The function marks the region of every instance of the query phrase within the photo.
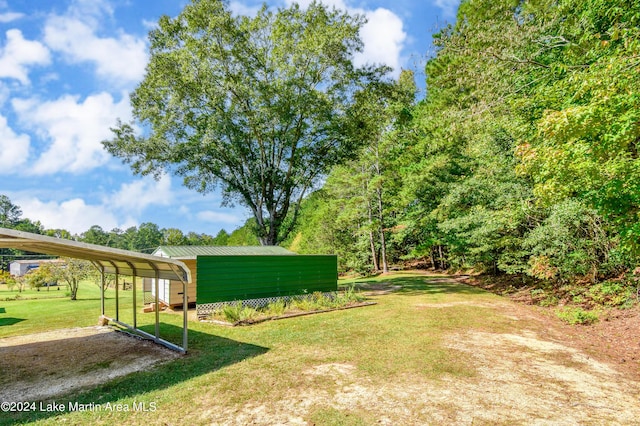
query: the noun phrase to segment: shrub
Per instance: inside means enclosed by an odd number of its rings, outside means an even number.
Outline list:
[[[292,297],[288,303],[281,299],[268,304],[257,310],[244,305],[239,301],[226,305],[211,314],[211,317],[222,319],[228,322],[233,323],[281,316],[290,311],[318,311],[327,310],[344,307],[356,302],[365,300],[364,296],[352,286],[343,291],[327,294],[319,292]]]
[[[360,291],[355,288],[353,284],[348,287],[342,292],[336,293],[335,298],[336,303],[341,304],[347,304],[357,302],[363,302],[366,298]]]
[[[559,301],[558,297],[557,297],[553,295],[548,295],[543,299],[539,301],[539,305],[545,307],[555,306],[558,305]]]
[[[587,311],[579,307],[566,307],[557,311],[556,314],[560,319],[572,325],[586,325],[591,324],[596,322],[599,318],[596,312],[592,311]]]
[[[263,309],[263,313],[269,316],[280,316],[284,314],[288,305],[282,300],[277,300],[277,301],[270,303]]]
[[[230,322],[235,323],[235,322],[249,320],[254,318],[259,314],[256,310],[252,308],[247,306],[243,306],[242,302],[236,302],[232,304],[226,305],[222,308],[222,314],[225,319]]]
[[[298,298],[295,298],[291,301],[290,306],[293,309],[297,309],[303,311],[308,311],[317,310],[317,306],[311,298],[307,297],[302,297]]]
[[[610,281],[606,281],[589,287],[588,296],[596,303],[608,306],[631,306],[634,301],[635,288],[622,282]]]
[[[578,276],[588,276],[593,283],[596,279],[599,273],[607,273],[610,267],[605,265],[612,248],[612,242],[606,231],[601,218],[596,211],[587,207],[581,201],[569,199],[557,204],[550,208],[549,215],[541,224],[530,232],[523,241],[522,245],[525,250],[531,253],[527,274],[540,279],[549,280],[565,281]]]

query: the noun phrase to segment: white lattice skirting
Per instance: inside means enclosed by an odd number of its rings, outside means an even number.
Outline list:
[[[240,301],[227,301],[203,304],[196,304],[197,317],[202,317],[207,316],[218,310],[223,308],[224,306],[233,305],[240,303],[244,306],[247,306],[256,309],[264,307],[271,303],[281,301],[288,302],[292,300],[300,300],[313,298],[315,294],[303,294],[305,295],[283,296],[279,296],[244,300]],[[322,295],[328,298],[333,298],[337,294],[334,292],[329,292],[327,293],[322,293]]]

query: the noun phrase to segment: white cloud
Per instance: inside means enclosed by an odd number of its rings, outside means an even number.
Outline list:
[[[206,211],[202,211],[197,214],[197,218],[200,220],[217,224],[222,223],[236,225],[240,225],[244,220],[243,218],[237,215],[236,215],[208,210]]]
[[[361,29],[360,34],[364,44],[363,52],[357,55],[354,61],[356,65],[362,65],[366,63],[381,64],[385,64],[393,68],[396,75],[399,75],[400,69],[400,54],[405,40],[407,36],[403,29],[403,21],[396,15],[387,9],[381,8],[365,13],[368,21]]]
[[[18,135],[9,127],[6,118],[0,115],[0,173],[10,173],[19,169],[26,161],[29,155],[30,137],[24,134]]]
[[[460,0],[432,0],[434,5],[441,9],[445,18],[455,18],[458,7],[460,3]]]
[[[29,83],[28,74],[28,66],[35,65],[44,65],[49,64],[51,60],[48,49],[42,44],[36,41],[31,41],[24,39],[21,31],[17,29],[11,29],[6,32],[6,43],[4,48],[0,49],[0,78],[11,78],[16,79],[25,85]]]
[[[110,127],[116,123],[117,116],[127,121],[131,114],[128,100],[124,96],[120,102],[116,102],[108,92],[90,96],[81,102],[77,96],[65,95],[56,100],[44,101],[35,98],[27,99],[13,99],[12,104],[22,123],[33,131],[44,141],[49,143],[28,173],[36,175],[51,174],[63,171],[74,173],[90,170],[107,162],[110,157],[102,147],[101,141],[111,137]]]
[[[116,216],[102,205],[87,205],[83,199],[76,198],[60,202],[55,201],[43,202],[37,198],[30,198],[27,197],[14,199],[15,204],[20,206],[23,212],[23,217],[27,217],[32,220],[40,221],[45,228],[50,229],[65,229],[72,233],[80,233],[84,232],[94,225],[98,224],[104,229],[108,230],[117,227],[125,229],[124,225],[118,223]]]
[[[122,184],[119,190],[108,197],[104,204],[116,210],[120,209],[140,213],[147,207],[153,205],[169,205],[175,200],[171,190],[171,176],[164,175],[157,181],[152,178],[146,177],[134,182]]]
[[[92,25],[96,25],[98,20],[105,15],[113,16],[113,7],[109,0],[71,0],[69,8],[67,13],[76,17],[86,19],[93,18]]]
[[[143,210],[150,206],[159,205],[169,205],[175,200],[171,190],[171,179],[168,175],[157,181],[146,177],[136,181],[121,184],[119,188],[104,196],[99,203],[89,204],[81,197],[59,200],[41,201],[47,197],[42,194],[33,195],[33,191],[22,191],[11,196],[12,202],[21,207],[24,217],[34,220],[40,221],[45,228],[50,229],[62,228],[77,234],[84,232],[94,225],[99,225],[105,230],[116,228],[125,229],[132,226],[138,226],[140,216]]]
[[[25,15],[21,13],[9,12],[5,12],[7,13],[0,13],[0,23],[8,23],[21,18]]]
[[[4,82],[0,81],[0,109],[10,97],[11,93],[11,91],[8,85],[3,83]]]
[[[158,28],[158,22],[156,21],[144,19],[143,18],[142,23],[143,27],[149,31],[154,30]]]
[[[260,5],[253,6],[249,6],[237,1],[233,1],[229,3],[229,8],[234,15],[239,16],[256,16],[258,12],[262,6]]]
[[[107,3],[101,2],[80,1],[73,4],[64,16],[52,15],[46,22],[44,32],[44,42],[53,50],[65,54],[65,59],[73,63],[89,62],[94,64],[98,75],[116,84],[123,86],[140,81],[144,75],[147,59],[146,44],[145,40],[125,33],[121,31],[114,37],[101,37],[95,32],[98,30],[101,16],[112,12]]]
[[[367,22],[361,29],[360,36],[363,42],[363,52],[356,54],[353,62],[359,66],[366,64],[384,64],[393,68],[395,77],[400,74],[401,51],[407,35],[403,28],[403,21],[393,12],[384,8],[379,8],[375,10],[367,10],[360,8],[348,7],[344,0],[320,0],[324,5],[347,11],[351,14],[365,15]],[[313,0],[286,0],[287,7],[296,2],[303,8],[308,7]]]

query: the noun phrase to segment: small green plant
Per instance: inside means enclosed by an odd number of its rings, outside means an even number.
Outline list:
[[[287,308],[287,305],[284,300],[281,299],[274,302],[269,303],[266,307],[264,307],[262,311],[265,315],[272,316],[280,316],[284,314]]]
[[[572,303],[576,304],[580,304],[584,303],[585,300],[583,295],[576,295],[572,297]]]
[[[586,325],[591,324],[597,322],[599,318],[597,313],[593,311],[587,311],[579,307],[566,307],[559,310],[555,313],[560,319],[572,325]]]
[[[543,293],[545,293],[543,289],[538,288],[530,290],[530,293],[532,297],[538,297],[545,294]]]
[[[352,285],[344,291],[325,294],[318,292],[308,293],[296,296],[292,296],[288,303],[281,299],[270,303],[258,309],[254,309],[244,305],[239,301],[227,305],[213,312],[210,317],[232,323],[236,323],[242,321],[259,320],[269,317],[278,317],[283,315],[292,311],[302,311],[306,312],[315,311],[322,311],[340,308],[359,302],[364,301],[366,298]]]
[[[303,311],[309,311],[316,310],[317,306],[309,297],[299,297],[292,300],[290,305],[292,309],[295,309]]]
[[[599,283],[590,287],[588,291],[588,295],[595,303],[607,306],[618,306],[629,305],[629,299],[634,299],[634,290],[631,285],[626,285],[622,282],[612,281],[604,281],[606,282]]]
[[[228,322],[235,323],[239,321],[244,321],[252,319],[258,316],[258,312],[254,309],[250,307],[244,305],[239,301],[232,304],[226,305],[222,308],[221,313],[222,315]]]
[[[559,298],[554,295],[550,294],[551,295],[548,295],[543,299],[538,302],[539,305],[544,307],[557,306],[559,302]]]
[[[336,293],[335,298],[337,302],[341,304],[345,304],[364,301],[366,298],[360,291],[355,288],[355,285],[351,285],[342,292]]]

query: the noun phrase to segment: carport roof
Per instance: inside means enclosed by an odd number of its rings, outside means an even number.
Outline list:
[[[116,273],[141,277],[156,278],[156,271],[160,278],[190,282],[192,277],[189,268],[182,262],[178,260],[92,244],[52,237],[4,228],[0,228],[0,248],[9,248],[51,255],[82,259],[90,261],[104,269],[108,273]]]

